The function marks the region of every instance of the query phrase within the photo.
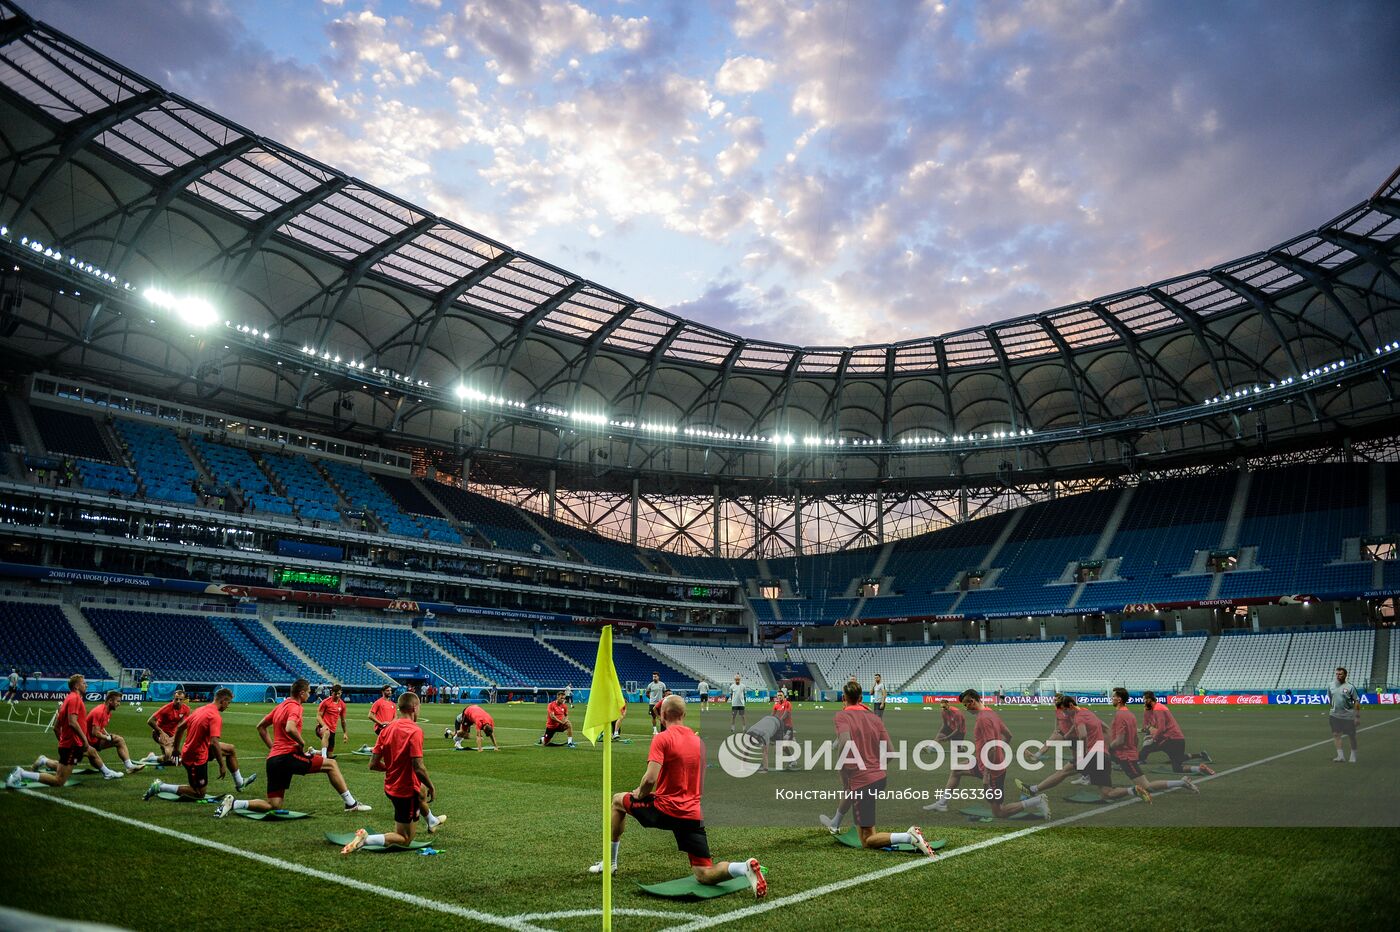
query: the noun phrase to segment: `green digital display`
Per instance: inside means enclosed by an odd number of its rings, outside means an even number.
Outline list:
[[[341,580],[341,574],[284,568],[277,571],[277,582],[282,585],[314,585],[332,588],[339,588]]]
[[[690,590],[690,597],[695,598],[708,598],[712,596],[712,591],[709,587],[697,586],[693,586]]]

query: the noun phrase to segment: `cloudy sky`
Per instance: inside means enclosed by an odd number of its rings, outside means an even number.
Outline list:
[[[452,219],[626,294],[746,336],[807,344],[881,342],[945,332],[1094,297],[1252,252],[1323,222],[1368,195],[1400,162],[1400,3],[1030,0],[1025,2],[707,1],[417,0],[20,0],[32,13],[164,85],[270,136]]]

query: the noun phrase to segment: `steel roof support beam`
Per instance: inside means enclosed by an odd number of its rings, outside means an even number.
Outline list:
[[[1151,359],[1145,359],[1142,348],[1135,334],[1101,303],[1093,302],[1089,306],[1123,341],[1129,350],[1136,370],[1143,387],[1144,394],[1149,410],[1154,416],[1159,413],[1147,374],[1147,367],[1151,365]],[[1184,396],[1184,391],[1180,383],[1170,379],[1180,395]]]
[[[633,418],[639,422],[652,388],[655,376],[662,362],[666,351],[688,324],[685,320],[677,320],[649,355],[647,374],[642,390],[633,408]],[[630,469],[636,442],[635,432],[633,436],[628,442],[627,454],[624,462]]]
[[[1243,282],[1227,274],[1219,272],[1209,272],[1209,277],[1226,288],[1246,299],[1262,317],[1288,359],[1295,376],[1301,379],[1303,370],[1290,341],[1286,339],[1274,313],[1273,301],[1267,296]],[[1320,420],[1320,414],[1316,406],[1312,392],[1305,392],[1303,396],[1314,421]]]
[[[1333,303],[1345,318],[1355,339],[1353,347],[1364,353],[1367,342],[1354,316],[1349,309],[1340,299],[1334,289],[1330,278],[1324,269],[1311,263],[1282,252],[1272,252],[1268,254],[1270,260],[1285,268],[1298,274]]]
[[[629,303],[614,314],[603,327],[589,337],[580,368],[573,382],[570,397],[570,406],[574,405],[590,371],[599,350],[605,342],[640,306],[635,303]]]
[[[957,432],[951,392],[948,358],[944,341],[940,339],[934,342],[935,351],[938,362],[941,389],[948,423],[947,427],[946,436],[951,439]]]
[[[370,269],[377,263],[436,224],[436,219],[426,216],[358,256],[347,272],[335,303],[320,325],[313,345],[319,347],[325,343],[350,296]],[[302,376],[295,403],[296,408],[301,407],[310,383],[310,371]],[[366,345],[367,352],[373,348]]]
[[[158,91],[147,91],[110,105],[66,125],[52,142],[59,143],[59,151],[29,187],[7,225],[21,230],[34,205],[57,174],[63,168],[98,135],[150,108],[164,100],[164,95]]]
[[[840,399],[844,389],[847,374],[853,351],[848,349],[843,352],[837,368],[835,383],[822,415],[822,423],[830,423],[830,432],[833,437],[839,437],[840,431]]]
[[[1071,383],[1081,427],[1088,427],[1087,415],[1083,399],[1083,388],[1080,382],[1087,383],[1087,379],[1076,363],[1067,343],[1050,320],[1043,318],[1039,321],[1043,329],[1059,351]],[[1107,407],[1099,396],[1100,411],[1106,411]]]
[[[1218,389],[1223,394],[1229,386],[1220,368],[1216,350],[1211,345],[1210,341],[1213,337],[1219,345],[1219,340],[1212,334],[1208,334],[1200,317],[1194,310],[1159,289],[1153,288],[1148,292],[1151,296],[1176,314],[1192,332],[1198,343],[1206,354]],[[1259,364],[1255,363],[1257,369]]]
[[[888,443],[892,439],[893,399],[896,350],[895,346],[889,346],[885,351],[884,382],[881,427],[881,439]],[[884,467],[882,462],[882,472]]]
[[[349,183],[347,178],[335,177],[302,194],[261,218],[251,230],[241,258],[232,275],[228,278],[229,290],[235,288],[242,279],[253,259],[257,256],[276,231],[296,216],[344,188]]]
[[[537,306],[526,316],[517,322],[511,339],[509,352],[504,362],[498,382],[498,390],[503,390],[507,378],[520,349],[528,339],[538,323],[585,287],[586,282],[580,279],[572,282]]]
[[[1365,238],[1347,232],[1336,230],[1318,230],[1317,235],[1328,242],[1353,252],[1378,269],[1393,283],[1400,287],[1400,275],[1390,264],[1389,254],[1393,252],[1393,246],[1379,247]]]
[[[1029,413],[1017,386],[1011,375],[1009,360],[1002,342],[995,330],[989,328],[986,332],[990,344],[997,358],[1005,382],[1011,429],[1014,432],[1024,426],[1028,426],[1030,421]]]
[[[718,375],[697,398],[690,408],[685,411],[683,416],[687,418],[694,414],[699,408],[705,404],[711,392],[718,386],[713,399],[714,410],[712,420],[718,416],[727,388],[730,376],[738,359],[747,345],[745,341],[739,340],[732,345],[722,364]]]

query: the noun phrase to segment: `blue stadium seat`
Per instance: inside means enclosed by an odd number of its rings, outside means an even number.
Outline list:
[[[0,668],[0,677],[7,676],[11,666],[28,675],[37,672],[50,676],[65,677],[78,672],[92,678],[102,678],[108,675],[71,626],[60,607],[53,604],[0,601]]]

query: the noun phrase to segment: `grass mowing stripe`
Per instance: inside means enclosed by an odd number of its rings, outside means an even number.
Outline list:
[[[1067,817],[1044,822],[968,845],[956,848],[937,858],[921,858],[862,875],[830,883],[719,915],[668,928],[663,932],[687,932],[714,927],[849,888],[962,855],[971,853],[1033,834],[1051,828],[1070,824],[1139,802],[1137,797],[1125,799]],[[1221,771],[1193,782],[1202,783],[1334,743],[1330,738]],[[1394,723],[1400,719],[1391,719],[1356,730],[1366,731]]]
[[[116,814],[94,807],[23,788],[20,794],[94,815],[162,835],[292,872],[348,887],[359,891],[378,895],[414,906],[520,932],[548,932],[542,928],[516,918],[499,916],[429,899],[323,871],[255,852],[246,851],[215,841]]]

